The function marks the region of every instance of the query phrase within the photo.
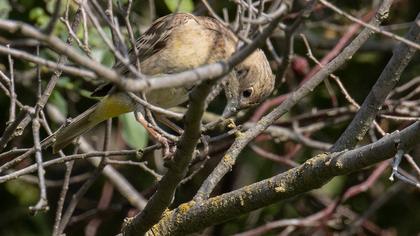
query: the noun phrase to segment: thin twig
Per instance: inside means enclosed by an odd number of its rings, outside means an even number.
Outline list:
[[[272,123],[288,111],[301,99],[311,92],[318,85],[332,73],[336,70],[350,58],[372,34],[372,30],[366,28],[345,48],[341,54],[340,54],[303,85],[298,89],[290,94],[287,99],[279,106],[267,115],[265,116],[252,128],[243,133],[238,137],[217,166],[204,182],[194,198],[197,201],[201,201],[208,198],[222,177],[231,170],[239,154],[242,150],[251,140],[262,132]],[[390,6],[392,1],[384,1],[378,11],[378,17],[384,12],[387,12]],[[383,18],[379,17],[372,20],[371,24],[379,25],[379,24]],[[309,5],[310,8],[313,5]]]
[[[419,43],[414,40],[405,38],[389,32],[382,29],[377,26],[371,25],[373,24],[366,23],[351,15],[343,11],[331,3],[325,0],[320,0],[321,3],[332,10],[341,15],[347,18],[352,21],[364,26],[365,27],[370,29],[377,33],[379,33],[386,36],[401,42],[415,49],[420,50],[420,46]],[[420,24],[418,19],[415,19],[412,25]],[[389,12],[387,12],[382,15],[382,17],[387,18]]]
[[[28,207],[30,211],[35,214],[39,212],[45,212],[49,210],[49,207],[47,197],[45,182],[45,171],[43,167],[42,152],[40,142],[39,132],[40,126],[39,120],[37,115],[35,114],[33,119],[32,120],[32,130],[34,138],[35,154],[36,163],[37,163],[39,183],[40,195],[39,199],[35,206]]]
[[[9,119],[8,123],[10,124],[11,123],[15,120],[16,112],[16,98],[17,96],[15,92],[14,70],[14,63],[11,55],[9,52],[8,56],[9,68],[10,77],[9,75],[9,86],[10,100],[9,115]],[[10,45],[5,46],[9,49],[10,49]]]

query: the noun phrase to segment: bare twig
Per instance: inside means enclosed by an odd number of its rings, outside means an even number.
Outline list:
[[[45,171],[43,167],[42,155],[42,151],[41,149],[39,133],[40,125],[39,120],[37,116],[37,111],[32,121],[32,130],[34,138],[35,154],[36,161],[38,170],[39,185],[40,191],[40,196],[39,200],[36,204],[35,206],[29,208],[34,214],[38,212],[44,212],[49,210],[49,207],[47,197],[45,182]]]
[[[8,53],[9,71],[10,74],[9,79],[9,86],[10,100],[9,115],[9,119],[8,123],[12,123],[15,119],[16,114],[16,95],[15,90],[14,71],[14,63],[11,55],[9,54]],[[8,46],[6,47],[10,49],[10,45],[6,45]]]
[[[162,214],[172,201],[175,191],[178,185],[186,175],[188,166],[193,156],[196,145],[200,136],[201,119],[205,109],[205,101],[212,87],[213,83],[202,83],[193,90],[190,96],[190,105],[185,115],[185,128],[183,133],[177,146],[177,150],[174,155],[168,171],[159,183],[159,187],[148,203],[143,211],[132,219],[126,220],[125,224],[123,227],[123,232],[125,235],[142,234],[149,230],[161,217]]]
[[[394,51],[394,53],[362,105],[360,109],[351,123],[337,141],[332,148],[333,151],[344,150],[344,149],[353,147],[358,141],[362,140],[370,125],[373,121],[377,113],[387,97],[399,80],[400,76],[408,64],[415,54],[416,49],[408,46],[406,44],[400,43]],[[420,25],[413,23],[406,37],[415,42],[420,42]],[[420,20],[420,14],[418,14],[416,20],[416,21]]]
[[[412,38],[404,38],[395,34],[389,32],[382,29],[377,26],[367,23],[366,23],[351,15],[343,11],[334,5],[329,2],[325,0],[320,0],[321,3],[334,11],[339,14],[344,16],[352,21],[362,25],[365,27],[370,29],[376,32],[401,42],[414,49],[420,50],[420,46],[418,42]],[[413,22],[412,26],[413,25],[420,24],[418,18]],[[387,18],[388,12],[381,16]]]
[[[64,180],[57,205],[57,207],[54,224],[53,229],[53,236],[59,236],[59,228],[61,220],[63,207],[64,207],[64,201],[65,201],[69,185],[72,171],[74,165],[74,161],[68,161],[70,162],[66,162],[66,171],[64,176]]]
[[[395,141],[399,141],[407,147],[413,147],[416,143],[415,139],[420,137],[420,122],[416,122],[400,132],[396,132],[384,137],[376,142],[350,151],[345,151],[338,153],[324,153],[310,159],[298,167],[289,170],[273,177],[244,187],[200,202],[194,201],[182,204],[177,208],[167,213],[164,217],[153,229],[154,235],[181,234],[185,234],[198,231],[211,225],[220,223],[225,221],[240,214],[246,213],[261,207],[315,188],[319,187],[334,176],[345,174],[358,170],[391,157],[396,153]]]
[[[66,73],[77,76],[96,79],[97,75],[91,71],[62,64],[57,63],[43,58],[32,55],[23,51],[5,47],[1,45],[0,46],[0,53],[3,54],[9,54],[13,56],[14,57],[45,66],[51,69],[57,70],[55,69],[57,69],[61,70]]]
[[[80,188],[72,197],[72,199],[63,215],[58,231],[60,235],[63,233],[77,205],[80,200],[94,183],[100,175],[103,169],[105,168],[106,164],[107,154],[101,156],[101,160],[99,164],[95,170],[92,175]],[[109,119],[107,123],[106,129],[104,137],[104,144],[103,149],[106,154],[109,145],[111,132],[112,123],[112,119]]]
[[[201,186],[194,199],[198,201],[208,198],[215,187],[225,174],[230,171],[242,149],[255,137],[268,127],[273,122],[283,115],[285,113],[301,99],[304,97],[332,73],[340,67],[345,61],[350,59],[351,57],[371,35],[372,31],[366,28],[345,48],[341,54],[340,54],[322,69],[310,80],[305,83],[297,90],[289,95],[288,99],[258,122],[255,126],[239,136],[231,147],[226,153],[222,160]],[[372,20],[370,24],[379,25],[382,19],[383,21],[382,14],[388,11],[392,1],[384,1],[378,11],[378,17]]]

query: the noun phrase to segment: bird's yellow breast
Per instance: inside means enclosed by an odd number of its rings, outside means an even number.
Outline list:
[[[93,121],[100,121],[108,119],[134,110],[135,106],[133,102],[126,94],[120,93],[117,93],[107,96],[99,102],[95,110],[95,111],[90,118]]]

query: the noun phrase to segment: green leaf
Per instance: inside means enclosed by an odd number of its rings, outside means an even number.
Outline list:
[[[63,76],[63,77],[59,79],[57,83],[57,87],[63,88],[69,90],[75,89],[73,88],[75,87],[73,83],[70,79],[69,77]]]
[[[110,50],[106,50],[108,51],[104,51],[101,62],[101,64],[111,67],[114,65],[114,60],[115,62],[113,54]]]
[[[20,204],[25,205],[30,205],[36,203],[36,202],[38,198],[39,192],[38,188],[33,185],[32,185],[20,180],[12,180],[5,183],[5,187],[8,192],[16,197],[20,203]]]
[[[54,90],[49,99],[52,104],[54,104],[65,117],[67,116],[68,109],[67,104],[67,102],[60,93],[56,90]]]
[[[36,20],[36,19],[44,16],[45,14],[44,10],[42,8],[38,7],[34,8],[29,12],[29,19],[32,20]]]
[[[46,1],[46,9],[49,14],[53,14],[54,10],[55,12],[55,7],[56,1]],[[63,13],[64,13],[65,9],[66,8],[62,6],[65,4],[61,4],[63,5],[59,8],[60,10],[60,14]]]
[[[9,0],[0,0],[0,19],[7,19],[9,15],[9,13],[12,9],[8,1]]]
[[[146,130],[143,126],[138,123],[134,116],[134,113],[128,113],[121,116],[120,117],[120,118],[123,124],[123,130],[122,134],[123,138],[128,145],[132,148],[137,149],[142,149],[147,146],[148,138],[148,134]]]
[[[102,38],[99,33],[94,29],[96,28],[90,28],[89,31],[89,44],[92,50],[92,57],[96,60],[101,62],[101,64],[104,64],[111,67],[114,63],[114,57],[111,51],[105,47],[104,46],[105,44]],[[112,38],[111,33],[111,31],[109,27],[103,27],[103,29],[108,38]],[[81,33],[83,32],[82,30]]]
[[[356,58],[357,62],[360,63],[369,63],[371,64],[376,63],[379,59],[380,61],[380,55],[379,57],[378,53],[360,53]]]
[[[192,12],[194,8],[194,4],[192,0],[166,0],[164,1],[166,5],[171,12]]]
[[[345,184],[346,178],[345,176],[336,176],[329,182],[323,186],[319,189],[315,190],[318,191],[320,194],[329,196],[331,197],[338,196],[342,190]]]
[[[39,7],[35,7],[37,8],[33,8],[29,13],[29,19],[35,22],[37,26],[42,27],[46,25],[49,21],[49,16],[45,13],[44,9],[43,9]]]

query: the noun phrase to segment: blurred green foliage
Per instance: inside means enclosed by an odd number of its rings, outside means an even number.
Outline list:
[[[35,186],[33,185],[20,180],[15,180],[5,183],[5,189],[18,200],[19,204],[25,206],[29,206],[36,203],[38,199],[39,193],[39,189]]]
[[[192,0],[181,0],[179,1],[175,0],[166,0],[164,1],[166,5],[171,12],[192,12],[194,8],[194,4]]]
[[[131,148],[136,149],[142,149],[147,146],[148,140],[148,134],[145,128],[137,122],[133,113],[129,113],[120,116],[120,119],[123,124],[124,129],[122,135],[124,139]]]
[[[10,5],[8,0],[0,0],[0,18],[7,19],[9,15],[9,13],[12,9],[12,7]]]

